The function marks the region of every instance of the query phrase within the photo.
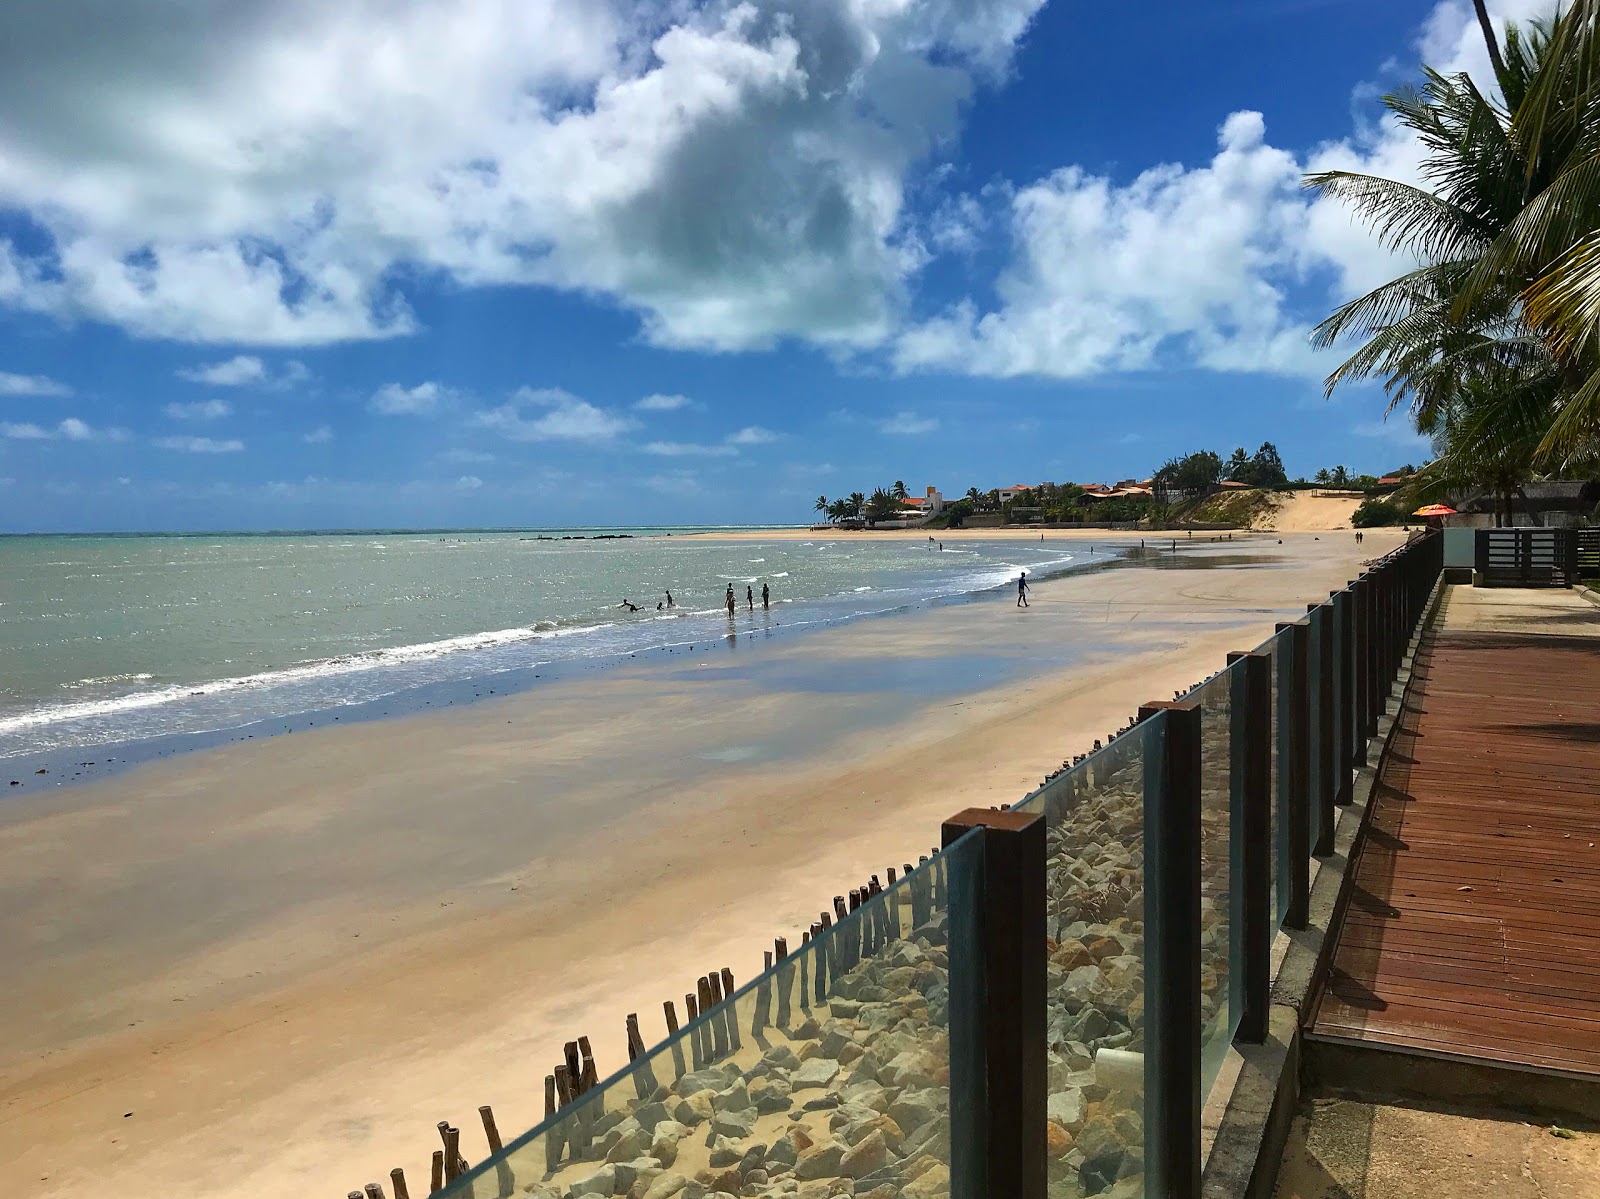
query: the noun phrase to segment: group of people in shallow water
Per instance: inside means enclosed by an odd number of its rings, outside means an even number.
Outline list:
[[[726,607],[730,617],[735,613],[737,603],[733,584],[728,583],[726,593]],[[664,595],[664,599],[657,602],[656,611],[663,611],[677,606],[669,589]],[[760,598],[764,609],[770,609],[770,593],[768,585],[764,583],[762,589]],[[625,598],[618,606],[628,609],[629,613],[640,611],[640,606]],[[751,586],[746,587],[746,601],[749,608],[753,612],[755,595]]]

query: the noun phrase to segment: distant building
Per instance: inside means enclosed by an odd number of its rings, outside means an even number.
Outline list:
[[[905,519],[914,520],[931,518],[940,514],[945,506],[945,499],[936,487],[930,485],[923,496],[908,496],[899,502]]]
[[[1578,526],[1600,506],[1600,481],[1547,481],[1525,483],[1511,498],[1510,524],[1515,527],[1541,527],[1566,528]],[[1493,494],[1481,494],[1456,504],[1458,515],[1447,518],[1451,527],[1494,527],[1499,500]]]

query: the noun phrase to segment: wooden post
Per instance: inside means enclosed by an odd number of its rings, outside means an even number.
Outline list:
[[[939,910],[943,900],[945,880],[942,874],[942,863],[939,857],[939,850],[937,846],[933,850],[931,860],[933,864],[929,872],[929,919]]]
[[[432,1157],[431,1170],[431,1183],[430,1194],[442,1191],[444,1187],[444,1154],[442,1150],[435,1150]]]
[[[734,997],[737,989],[731,970],[724,966],[720,971],[723,997],[726,1003],[726,1021],[730,1045],[733,1052],[738,1052],[742,1046]]]
[[[578,1039],[583,1062],[583,1088],[585,1093],[598,1090],[599,1077],[588,1037],[583,1036]],[[605,1113],[604,1093],[600,1092],[585,1108],[587,1123],[591,1124]]]
[[[930,916],[929,891],[929,879],[931,872],[925,869],[929,860],[926,856],[921,856],[913,880],[912,895],[913,917],[913,930],[921,927],[926,924]]]
[[[1046,822],[1041,814],[968,808],[943,823],[942,836],[945,846],[981,829],[982,885],[969,887],[973,935],[950,938],[950,1103],[952,1196],[979,1195],[1017,1199],[1045,1199],[1048,1189],[1046,1140],[1048,1087]],[[959,920],[964,908],[952,905],[951,921]]]
[[[403,1169],[397,1167],[390,1171],[391,1182],[394,1192],[394,1199],[410,1199]]]
[[[387,1199],[385,1192],[381,1184],[375,1183],[367,1183],[364,1188],[366,1199]]]
[[[831,939],[834,947],[833,974],[835,982],[842,973],[848,973],[853,966],[849,953],[848,938],[847,910],[844,896],[833,896],[834,913],[838,922],[837,930]]]
[[[453,1181],[463,1172],[465,1164],[459,1153],[459,1130],[449,1125],[448,1121],[441,1121],[437,1126],[444,1144],[445,1166],[445,1179],[447,1183]]]
[[[778,937],[774,943],[773,959],[776,969],[775,979],[777,986],[777,1012],[776,1019],[778,1027],[788,1030],[792,1019],[791,998],[792,969],[786,965],[788,950],[786,938]]]
[[[1229,664],[1243,658],[1242,703],[1231,718],[1242,735],[1242,760],[1234,767],[1242,772],[1241,801],[1232,835],[1240,838],[1242,876],[1231,890],[1239,898],[1237,927],[1240,949],[1242,1009],[1237,1039],[1259,1045],[1266,1037],[1271,989],[1271,946],[1273,934],[1271,879],[1272,836],[1271,832],[1272,682],[1272,655],[1251,652],[1228,654]]]
[[[503,1145],[490,1105],[482,1105],[478,1110],[485,1130],[486,1140],[492,1156],[497,1156],[503,1154]],[[503,1158],[495,1162],[498,1199],[510,1199],[516,1194],[515,1179],[509,1163]]]
[[[854,969],[862,959],[863,951],[868,948],[866,920],[859,917],[849,922],[849,932],[846,938],[847,949],[850,959],[850,969]],[[852,889],[849,893],[849,913],[855,917],[862,907],[862,894],[860,889]]]
[[[770,1023],[773,955],[773,951],[768,950],[763,952],[763,973],[758,981],[756,997],[756,1006],[752,1017],[751,1034],[754,1039],[759,1039],[761,1032]]]
[[[802,946],[800,954],[798,998],[801,1011],[810,1011],[810,985],[808,975],[809,965],[816,955],[809,950],[810,943],[814,940],[815,932],[820,926],[813,924],[812,931],[802,931]]]
[[[558,1168],[564,1143],[564,1135],[561,1125],[551,1122],[558,1109],[556,1076],[552,1074],[545,1077],[545,1121],[548,1127],[545,1142],[547,1172],[552,1173]]]
[[[689,1038],[691,1046],[692,1066],[695,1071],[702,1069],[707,1063],[702,1029],[695,1026],[700,1012],[696,994],[686,994],[686,1019],[690,1027]]]
[[[630,1062],[636,1061],[640,1063],[634,1074],[636,1091],[641,1100],[647,1099],[659,1089],[659,1083],[654,1074],[653,1069],[646,1052],[646,1048],[641,1032],[637,1014],[627,1015],[626,1025],[630,1056]]]
[[[889,894],[888,905],[888,919],[891,930],[891,939],[898,940],[903,936],[900,914],[901,899],[900,890],[896,885],[897,879],[895,867],[887,867],[887,889]]]
[[[1146,898],[1146,937],[1145,1156],[1146,1192],[1167,1199],[1199,1199],[1201,1170],[1201,820],[1202,730],[1199,704],[1191,701],[1141,705],[1140,720],[1165,712],[1164,752],[1160,770],[1146,769],[1145,808]]]
[[[707,1049],[707,1063],[713,1063],[722,1059],[727,1054],[726,1034],[719,1017],[715,1011],[716,1003],[712,982],[709,976],[703,976],[696,982],[702,1023],[710,1026],[706,1035],[709,1042]]]
[[[663,1002],[665,1020],[671,1047],[675,1079],[681,1078],[686,1071],[681,1039],[677,1036],[679,1027],[674,1005],[672,1000]]]
[[[824,937],[822,951],[819,956],[815,992],[815,999],[819,1005],[825,1002],[832,986],[836,984],[839,974],[837,939],[832,933],[832,918],[829,912],[824,911],[819,915]]]

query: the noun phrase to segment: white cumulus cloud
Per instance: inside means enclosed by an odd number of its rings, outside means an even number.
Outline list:
[[[922,435],[936,431],[940,424],[937,418],[928,417],[909,411],[902,411],[878,423],[880,432],[891,435]]]
[[[758,426],[749,426],[738,430],[727,438],[727,444],[735,446],[752,446],[772,443],[779,439],[779,434],[771,430]]]
[[[215,399],[187,403],[175,402],[165,405],[163,410],[171,419],[191,421],[208,421],[220,419],[228,416],[233,412],[232,405],[226,401]]]
[[[244,443],[238,439],[216,439],[198,436],[169,436],[152,439],[152,444],[159,448],[175,451],[199,454],[214,454],[238,452],[244,450]]]
[[[739,452],[734,446],[726,444],[710,444],[656,441],[645,444],[642,448],[645,453],[664,457],[723,456],[734,456]]]
[[[61,397],[71,396],[72,390],[67,385],[44,376],[16,374],[7,372],[0,372],[0,396]]]
[[[302,440],[307,444],[317,445],[331,442],[334,438],[333,430],[327,425],[321,425],[303,435]]]
[[[290,345],[401,335],[417,327],[404,288],[419,267],[466,286],[524,284],[605,294],[640,314],[648,338],[665,345],[737,348],[795,336],[838,345],[867,345],[886,335],[922,250],[901,238],[901,211],[911,170],[958,128],[961,108],[979,84],[999,77],[1042,0],[755,0],[745,3],[628,3],[623,0],[285,0],[275,4],[204,0],[166,7],[60,1],[0,9],[0,203],[26,214],[45,239],[43,250],[0,239],[0,304],[114,323],[136,334],[199,343]]]
[[[265,363],[258,357],[241,355],[228,360],[200,367],[179,369],[176,373],[181,378],[189,381],[219,386],[238,386],[263,382],[266,377]]]
[[[95,427],[76,417],[67,417],[53,427],[45,427],[36,423],[0,422],[0,437],[16,440],[62,440],[79,442],[94,441],[124,441],[128,436],[126,429],[111,427]]]
[[[524,387],[517,391],[510,402],[495,408],[479,412],[475,418],[475,423],[513,441],[544,441],[607,442],[634,427],[634,420],[591,404],[559,388],[536,389]]]
[[[678,394],[653,394],[644,397],[634,404],[635,410],[651,412],[663,412],[680,410],[691,406],[693,402],[689,397]]]
[[[429,415],[439,410],[442,406],[453,398],[453,393],[436,382],[425,382],[410,388],[394,383],[383,385],[368,401],[368,410],[381,415]]]

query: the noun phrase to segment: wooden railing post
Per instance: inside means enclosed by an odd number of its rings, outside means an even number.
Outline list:
[[[1308,773],[1309,699],[1307,668],[1309,625],[1303,620],[1289,624],[1277,624],[1277,631],[1289,630],[1290,678],[1285,746],[1286,754],[1280,748],[1280,768],[1287,776],[1288,810],[1286,816],[1289,863],[1287,886],[1289,898],[1283,926],[1293,929],[1305,929],[1309,917],[1310,823],[1310,799]]]
[[[1271,878],[1272,655],[1254,652],[1228,654],[1229,665],[1243,659],[1242,700],[1232,708],[1233,728],[1241,734],[1235,741],[1243,755],[1234,759],[1234,769],[1242,774],[1240,800],[1231,834],[1241,842],[1241,876],[1231,888],[1240,901],[1236,923],[1242,1012],[1236,1039],[1256,1045],[1264,1041],[1267,1031],[1271,984],[1270,952],[1273,933]]]
[[[1143,705],[1138,712],[1141,722],[1165,712],[1164,746],[1158,770],[1146,763],[1144,800],[1146,905],[1145,918],[1145,1153],[1146,1193],[1169,1199],[1198,1199],[1201,1173],[1201,920],[1200,913],[1202,724],[1199,703],[1192,701]]]
[[[1047,1199],[1047,1109],[1048,1092],[1046,826],[1041,813],[968,808],[943,822],[942,846],[949,847],[972,829],[981,829],[982,884],[973,897],[976,938],[951,936],[951,1199],[974,1199],[1002,1195],[1028,1199]],[[960,916],[967,884],[958,871],[951,869],[953,897],[948,904],[952,928]],[[957,987],[977,1005],[965,1020],[958,1017]]]
[[[1332,854],[1334,839],[1335,765],[1339,758],[1336,742],[1336,720],[1333,683],[1337,669],[1334,650],[1332,605],[1308,605],[1308,616],[1312,616],[1311,631],[1318,667],[1315,683],[1315,717],[1309,731],[1316,748],[1311,758],[1314,775],[1310,780],[1308,794],[1314,817],[1315,837],[1311,854],[1320,857]]]

